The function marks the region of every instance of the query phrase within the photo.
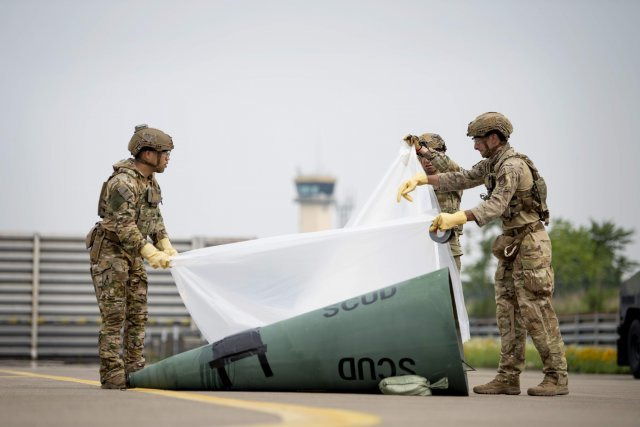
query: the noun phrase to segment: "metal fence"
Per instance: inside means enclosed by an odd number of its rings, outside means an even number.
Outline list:
[[[89,271],[88,253],[84,247],[84,239],[80,237],[0,234],[0,357],[43,359],[52,358],[97,358],[97,337],[100,319]],[[201,337],[184,306],[169,271],[149,269],[149,325],[147,329],[146,348],[151,357],[163,357],[202,344]],[[560,318],[563,337],[567,344],[590,345],[615,345],[617,318],[616,314],[593,314]],[[188,240],[184,239],[172,242],[180,252],[192,249],[246,240],[242,238],[214,238],[199,237]],[[472,337],[499,337],[495,319],[471,319],[470,325]]]
[[[563,316],[559,316],[559,320],[560,328],[564,342],[568,345],[578,345],[615,346],[618,337],[617,328],[619,319],[617,314],[613,313],[596,313],[594,314],[582,314]],[[500,336],[495,318],[470,318],[470,333],[472,337],[479,337],[496,338]]]
[[[60,358],[97,358],[97,340],[100,318],[90,274],[88,253],[84,246],[84,238],[73,236],[10,235],[0,234],[0,357],[29,357],[33,359]],[[164,355],[201,343],[201,338],[181,300],[170,273],[165,270],[148,269],[149,285],[148,291],[149,319],[146,339],[149,352]],[[240,241],[245,238],[216,238],[199,237],[188,240],[184,239],[172,241],[177,250],[182,251]]]

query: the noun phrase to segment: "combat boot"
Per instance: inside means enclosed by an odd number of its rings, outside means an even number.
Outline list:
[[[569,394],[568,385],[568,378],[566,374],[565,375],[555,373],[553,374],[546,374],[542,382],[538,386],[530,388],[527,391],[528,395],[535,396],[547,396],[564,395]]]
[[[120,373],[115,375],[104,381],[101,385],[101,389],[115,389],[126,390],[127,387],[125,375],[124,373]]]
[[[519,378],[518,376],[513,376],[497,375],[495,379],[486,384],[477,386],[473,388],[474,393],[481,394],[496,394],[517,395],[521,394]]]

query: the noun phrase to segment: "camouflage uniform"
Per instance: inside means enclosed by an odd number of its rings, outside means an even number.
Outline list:
[[[463,169],[455,163],[450,157],[445,154],[446,148],[444,141],[438,134],[426,133],[419,137],[420,144],[429,150],[425,153],[418,156],[426,173],[426,168],[429,164],[435,168],[438,173],[455,172],[459,172]],[[435,190],[435,192],[441,212],[454,213],[460,209],[460,204],[462,195],[462,191],[449,191]],[[457,267],[459,272],[461,269],[461,257],[463,253],[460,241],[460,237],[463,233],[463,226],[459,225],[453,229],[454,235],[449,242],[449,245]]]
[[[481,161],[470,170],[439,175],[439,190],[448,191],[471,188],[495,179],[489,186],[494,188],[485,201],[471,210],[480,227],[498,217],[502,219],[503,235],[499,236],[494,244],[494,253],[505,250],[501,242],[510,243],[514,238],[522,240],[515,259],[500,258],[495,276],[495,296],[497,307],[497,321],[501,336],[501,353],[497,380],[519,385],[518,378],[524,367],[526,333],[530,335],[544,365],[545,380],[552,377],[557,385],[567,386],[567,365],[557,317],[551,303],[551,298],[554,288],[554,274],[551,265],[551,243],[538,212],[531,210],[531,191],[534,180],[531,168],[527,164],[526,157],[518,154],[507,144],[502,146],[489,158]]]
[[[90,249],[91,273],[102,321],[99,336],[100,376],[102,384],[115,377],[122,377],[125,372],[132,372],[144,366],[143,348],[146,322],[148,317],[147,302],[147,276],[140,252],[150,236],[155,243],[167,236],[159,206],[162,200],[159,186],[153,174],[147,179],[135,166],[134,159],[127,159],[113,165],[114,173],[104,185],[100,200],[102,220],[89,232],[87,244]],[[124,347],[121,331],[124,327]]]

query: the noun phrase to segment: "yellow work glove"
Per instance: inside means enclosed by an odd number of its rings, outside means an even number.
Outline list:
[[[164,252],[160,251],[154,246],[150,243],[146,243],[144,247],[141,249],[141,253],[142,257],[146,259],[153,268],[162,268],[164,269],[169,268],[171,259],[171,257]]]
[[[428,231],[446,230],[450,229],[459,225],[463,225],[467,222],[467,218],[464,211],[458,211],[452,214],[446,213],[441,213],[436,216],[433,221]]]
[[[171,257],[178,255],[178,254],[177,250],[173,247],[171,243],[167,237],[164,238],[157,242],[156,247],[163,252]]]
[[[403,139],[409,146],[414,147],[417,151],[420,150],[421,146],[419,142],[419,137],[412,135],[408,134],[410,135],[406,135]]]
[[[410,202],[414,201],[408,193],[412,192],[418,185],[428,184],[428,179],[427,175],[423,172],[419,172],[411,178],[403,183],[399,188],[397,195],[397,202],[399,203],[402,197],[403,197]]]

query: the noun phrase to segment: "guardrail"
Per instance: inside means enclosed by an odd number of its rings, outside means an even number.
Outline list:
[[[97,340],[100,318],[89,270],[88,253],[84,246],[84,238],[76,236],[12,235],[0,234],[0,357],[30,358],[34,360],[45,358],[97,358]],[[149,319],[146,340],[149,352],[157,353],[161,356],[170,350],[177,350],[201,342],[200,335],[183,304],[169,271],[148,269],[149,286],[148,291]],[[172,242],[178,251],[183,251],[245,240],[247,238],[219,238],[198,237],[191,239],[177,239]]]
[[[559,316],[559,323],[563,339],[566,345],[592,345],[615,346],[618,337],[617,328],[619,319],[617,314],[613,313],[596,313],[594,314],[583,314]],[[470,333],[472,337],[489,337],[496,338],[500,336],[497,326],[495,318],[470,318]]]

